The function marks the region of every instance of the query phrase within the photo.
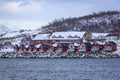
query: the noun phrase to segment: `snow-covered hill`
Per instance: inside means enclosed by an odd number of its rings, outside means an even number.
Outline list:
[[[20,28],[16,26],[12,26],[5,24],[0,24],[0,34],[2,34],[14,31],[19,31],[20,29]]]
[[[64,19],[64,18],[57,20],[54,21],[43,27],[42,30],[45,32],[49,32],[64,31],[84,31],[95,32],[99,33],[98,32],[102,33],[115,32],[120,32],[120,12],[118,11],[107,11],[109,12],[105,12],[95,13],[93,14],[80,17],[76,17]]]
[[[8,32],[12,31],[9,29],[11,28],[9,28],[4,25],[0,24],[0,34]]]

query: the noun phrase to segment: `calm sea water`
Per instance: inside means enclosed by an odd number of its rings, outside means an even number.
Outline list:
[[[0,59],[0,80],[120,80],[120,59]]]

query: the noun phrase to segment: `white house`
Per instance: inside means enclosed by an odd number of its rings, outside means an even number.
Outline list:
[[[106,39],[106,36],[109,34],[107,33],[92,33],[92,39]]]

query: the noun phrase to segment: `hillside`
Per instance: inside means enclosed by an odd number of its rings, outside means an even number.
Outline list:
[[[118,11],[109,11],[105,12],[93,13],[93,14],[80,17],[70,18],[64,19],[64,18],[57,20],[54,21],[45,26],[43,26],[42,31],[47,33],[51,32],[62,31],[81,31],[96,32],[103,32],[101,33],[105,32],[103,33],[108,32],[120,32],[120,12]]]
[[[30,44],[31,40],[31,38],[32,38],[39,33],[40,33],[40,30],[21,30],[19,31],[7,32],[3,34],[1,34],[0,39],[0,51],[12,51],[10,50],[14,51],[13,50],[12,46],[18,44],[19,45],[24,44],[25,45]]]
[[[9,29],[6,25],[0,24],[0,34],[7,33],[5,32],[10,32],[11,31],[10,28]]]
[[[20,28],[16,26],[12,26],[8,24],[6,24],[0,23],[0,34],[8,33],[14,31],[19,31],[20,29]]]

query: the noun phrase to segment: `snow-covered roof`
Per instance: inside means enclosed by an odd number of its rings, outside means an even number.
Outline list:
[[[52,45],[54,46],[52,47],[57,47],[59,45],[56,43]]]
[[[106,43],[104,42],[97,41],[98,44],[103,45]]]
[[[119,34],[113,33],[106,35],[106,37],[117,36],[119,36]]]
[[[50,34],[39,34],[35,36],[32,40],[41,40],[48,39]]]
[[[81,44],[75,43],[74,42],[74,46],[79,46]]]
[[[71,38],[82,38],[85,32],[72,31],[67,31],[69,32],[55,32],[49,37],[52,38],[62,38],[66,39]]]
[[[55,40],[53,39],[57,40],[58,38],[58,40],[62,39],[60,40],[65,39],[63,40],[67,39],[65,40],[70,39],[70,40],[79,39],[83,37],[83,35],[87,32],[73,31],[68,31],[66,32],[55,32],[51,34],[53,35],[47,34],[39,34],[34,38],[32,39],[35,40],[46,40],[44,39],[48,40],[47,39]],[[99,39],[97,38],[101,39],[105,38],[106,35],[108,35],[108,33],[92,33],[92,39]]]
[[[40,44],[34,46],[37,48],[38,48],[42,45]]]
[[[28,45],[24,46],[27,48],[30,46]]]
[[[92,33],[92,39],[94,39],[100,37],[104,37],[109,34],[107,33]]]

